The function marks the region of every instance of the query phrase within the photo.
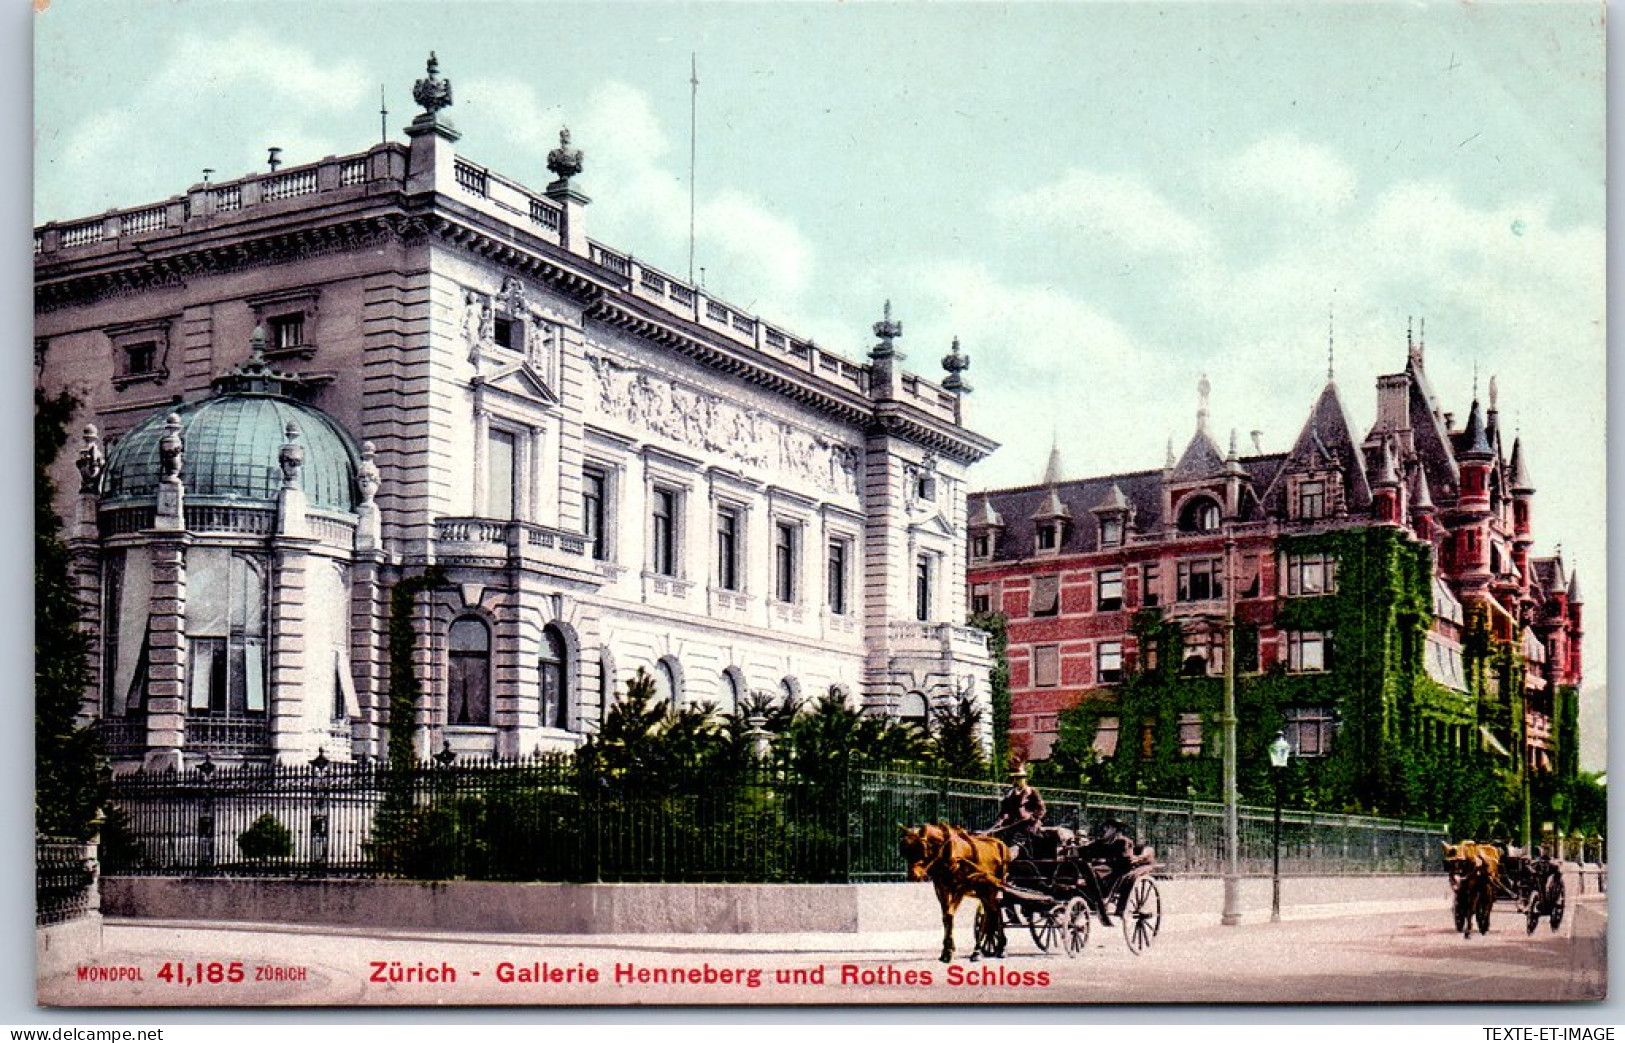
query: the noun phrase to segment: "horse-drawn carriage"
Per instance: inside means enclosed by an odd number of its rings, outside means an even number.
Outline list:
[[[1500,898],[1512,898],[1529,934],[1533,933],[1542,918],[1547,919],[1555,932],[1561,924],[1566,906],[1566,891],[1559,866],[1542,852],[1531,856],[1506,845],[1465,841],[1444,846],[1444,861],[1453,893],[1453,916],[1456,930],[1469,938],[1475,925],[1480,934],[1487,933],[1493,904]]]
[[[1040,950],[1075,956],[1085,948],[1095,918],[1109,928],[1121,923],[1128,949],[1137,955],[1151,944],[1161,927],[1161,898],[1154,876],[1159,867],[1152,847],[1132,845],[1124,837],[1121,857],[1100,857],[1113,846],[1080,838],[1065,830],[1045,830],[1013,848],[994,835],[973,834],[961,827],[940,823],[904,830],[900,846],[912,880],[932,880],[942,909],[944,928],[943,962],[953,959],[953,917],[962,901],[969,896],[978,900],[974,957],[1004,955],[1007,927],[1026,927]]]
[[[1139,954],[1153,942],[1160,929],[1163,908],[1154,873],[1160,869],[1152,847],[1124,842],[1123,855],[1099,856],[1100,844],[1062,830],[1047,830],[1014,858],[1003,890],[1005,923],[1009,926],[1026,926],[1040,951],[1059,951],[1073,957],[1085,948],[1094,919],[1108,929],[1120,923],[1129,952]]]

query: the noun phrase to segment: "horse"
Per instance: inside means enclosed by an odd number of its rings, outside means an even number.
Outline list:
[[[975,897],[982,909],[971,960],[984,956],[1003,957],[1006,944],[1001,911],[1002,892],[1011,861],[1010,848],[998,838],[971,834],[961,827],[938,823],[911,829],[901,826],[900,851],[908,867],[909,880],[916,882],[928,879],[933,883],[942,913],[944,935],[941,962],[951,962],[954,955],[953,925],[956,912],[965,897]]]
[[[1475,921],[1480,934],[1487,934],[1491,910],[1502,885],[1500,867],[1501,851],[1493,845],[1474,841],[1464,841],[1457,844],[1442,843],[1444,863],[1454,895],[1454,920],[1456,929],[1470,938]]]

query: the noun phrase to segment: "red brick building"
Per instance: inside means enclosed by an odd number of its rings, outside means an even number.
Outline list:
[[[1178,682],[1223,676],[1227,621],[1234,621],[1237,682],[1280,677],[1279,722],[1299,757],[1327,757],[1339,743],[1355,743],[1357,758],[1398,745],[1484,750],[1539,772],[1577,770],[1577,695],[1581,677],[1582,609],[1578,583],[1558,555],[1534,557],[1534,487],[1518,439],[1507,448],[1491,380],[1487,411],[1475,397],[1462,424],[1442,409],[1426,377],[1422,344],[1412,339],[1403,371],[1379,377],[1377,416],[1366,430],[1357,429],[1329,378],[1288,453],[1239,453],[1233,432],[1224,452],[1207,428],[1207,380],[1203,378],[1195,432],[1177,457],[1172,441],[1162,468],[1076,480],[1064,478],[1058,447],[1039,485],[977,493],[970,498],[970,610],[1003,613],[1008,625],[1014,755],[1042,761],[1052,752],[1060,712],[1079,703],[1097,702],[1096,752],[1109,759],[1130,734],[1148,751],[1160,740],[1193,757],[1216,753],[1217,712],[1195,694],[1173,719],[1120,721],[1111,708],[1124,678],[1157,667],[1158,647],[1147,626],[1176,628],[1178,662],[1162,666]]]

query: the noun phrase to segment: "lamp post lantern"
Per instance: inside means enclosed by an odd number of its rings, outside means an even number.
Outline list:
[[[1282,816],[1282,788],[1285,769],[1290,759],[1291,749],[1283,733],[1279,733],[1269,747],[1269,756],[1275,783],[1272,854],[1272,891],[1271,922],[1279,922],[1281,901],[1280,848]]]

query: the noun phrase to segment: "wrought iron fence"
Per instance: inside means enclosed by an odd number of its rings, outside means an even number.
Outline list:
[[[659,789],[629,778],[586,777],[567,756],[544,756],[514,761],[481,761],[394,768],[379,764],[259,767],[127,775],[113,780],[112,799],[121,811],[119,834],[107,844],[103,863],[108,874],[175,874],[362,876],[580,881],[831,881],[845,879],[851,850],[843,811],[845,779],[832,784],[787,777],[764,766],[740,768],[727,779],[697,779],[691,787]]]
[[[141,773],[115,778],[111,796],[121,812],[104,835],[103,866],[108,874],[179,874],[351,876],[495,880],[813,882],[902,879],[897,826],[944,820],[977,829],[994,821],[1001,786],[894,771],[854,771],[825,778],[797,777],[779,767],[748,765],[661,787],[641,778],[589,776],[567,755],[516,760],[465,762],[393,768],[380,764],[331,764]],[[1282,821],[1282,872],[1289,874],[1438,873],[1442,825],[1289,811]],[[1124,821],[1141,841],[1152,843],[1172,875],[1217,875],[1223,864],[1222,805],[1048,790],[1048,823],[1082,828],[1108,813]],[[1272,811],[1248,806],[1240,814],[1242,873],[1266,875],[1271,868]]]
[[[76,841],[45,837],[36,837],[36,925],[44,926],[81,919],[97,907],[97,854],[95,845]]]
[[[1283,810],[1281,828],[1281,873],[1288,875],[1442,873],[1439,842],[1449,839],[1445,826],[1434,823]],[[1046,824],[1085,831],[1107,815],[1122,820],[1138,842],[1152,844],[1169,875],[1218,876],[1224,868],[1223,805],[1215,802],[1172,800],[1045,788]],[[852,875],[860,879],[891,879],[901,875],[895,852],[896,824],[944,821],[982,829],[994,822],[1003,788],[997,784],[896,773],[864,772],[862,847]],[[1241,874],[1269,876],[1274,849],[1274,811],[1270,808],[1242,806],[1238,815]]]

